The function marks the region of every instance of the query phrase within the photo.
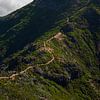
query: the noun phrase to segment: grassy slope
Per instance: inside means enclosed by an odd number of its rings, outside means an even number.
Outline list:
[[[22,50],[12,55],[12,57],[10,58],[5,59],[4,62],[9,67],[5,70],[8,71],[15,70],[19,72],[24,69],[31,65],[33,66],[33,68],[23,75],[19,76],[16,77],[16,80],[0,80],[0,99],[2,100],[6,100],[8,97],[10,100],[14,100],[15,98],[19,100],[39,100],[47,98],[47,99],[52,100],[72,100],[70,99],[77,100],[98,100],[100,96],[99,92],[99,85],[100,85],[98,81],[100,76],[100,72],[98,67],[99,65],[97,61],[98,59],[96,53],[97,55],[97,51],[96,44],[97,46],[99,39],[100,41],[100,35],[97,33],[100,32],[99,26],[100,26],[99,18],[100,16],[99,7],[96,6],[91,4],[91,5],[82,9],[81,9],[73,14],[74,15],[70,17],[70,23],[66,23],[66,19],[62,18],[64,19],[55,22],[60,26],[50,29],[47,30],[49,31],[44,33],[46,34],[35,41],[35,42],[30,44],[27,46]],[[48,62],[52,57],[50,56],[52,55],[47,52],[43,51],[39,51],[39,48],[43,47],[43,41],[47,40],[59,32],[60,31],[62,32],[61,39],[62,40],[56,39],[52,39],[49,44],[46,44],[55,51],[52,52],[55,58],[53,62],[46,66],[37,66],[37,64],[44,63]],[[8,75],[8,76],[12,73],[6,73],[2,72],[3,76]],[[93,17],[90,16],[93,15]]]

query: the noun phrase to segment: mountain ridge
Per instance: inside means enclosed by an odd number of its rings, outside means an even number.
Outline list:
[[[11,100],[17,99],[16,100],[62,100],[99,100],[100,96],[100,65],[99,57],[100,55],[99,44],[100,36],[99,31],[100,33],[100,12],[99,1],[97,0],[96,1],[92,0],[87,4],[87,0],[81,0],[82,5],[73,0],[69,1],[65,0],[66,1],[54,0],[40,0],[41,4],[37,0],[32,3],[18,11],[19,12],[14,12],[15,16],[12,17],[13,14],[7,16],[8,19],[4,19],[3,23],[5,27],[2,27],[0,31],[0,47],[5,46],[4,56],[2,52],[0,55],[2,60],[0,66],[0,78],[1,76],[0,85],[0,100],[6,100],[7,97]],[[72,2],[67,8],[66,6],[67,2]],[[11,52],[7,55],[8,50]],[[15,22],[14,23],[13,18],[15,18]],[[54,7],[56,10],[51,9]],[[17,47],[20,45],[21,48]],[[58,8],[57,10],[57,6],[59,6]],[[3,78],[7,78],[7,80]],[[1,18],[0,22],[1,23]]]

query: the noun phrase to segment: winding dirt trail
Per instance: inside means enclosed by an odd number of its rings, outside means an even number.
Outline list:
[[[53,58],[46,63],[44,64],[37,64],[37,66],[43,66],[48,65],[54,61],[55,59],[55,58],[52,52],[54,50],[51,48],[47,46],[50,45],[49,42],[53,41],[51,40],[57,37],[59,35],[61,35],[61,33],[57,33],[57,34],[46,41],[44,41],[44,50],[50,53],[52,57]],[[11,76],[5,77],[7,76],[3,77],[0,77],[0,80],[11,80],[9,79],[14,80],[15,80],[17,76],[22,75],[28,71],[29,70],[33,68],[33,66],[29,66],[29,67],[22,71],[18,73],[12,74]]]
[[[47,62],[48,63],[42,64],[36,64],[39,66],[49,65],[51,63],[55,60],[55,58],[52,52],[52,48],[48,47],[47,44],[49,44],[50,40],[51,42],[53,38],[54,40],[54,38],[60,40],[63,38],[59,37],[63,34],[60,32],[59,31],[56,35],[50,38],[46,41],[44,43],[44,50],[48,52],[52,55],[52,59]],[[27,72],[28,70],[33,68],[33,66],[29,66],[29,67],[22,71],[18,73],[12,74],[11,76],[5,77],[7,76],[3,77],[0,77],[0,80],[5,80],[3,79],[10,80],[8,79],[15,80],[16,76],[22,75],[23,74]],[[87,2],[85,6],[86,7],[90,2],[90,0],[87,0]],[[80,3],[80,0],[78,0],[76,1]]]

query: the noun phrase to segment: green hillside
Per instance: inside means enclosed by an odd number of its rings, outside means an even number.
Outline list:
[[[100,98],[100,1],[98,0],[40,0],[35,0],[32,3],[18,10],[7,16],[0,18],[0,100],[99,100]]]

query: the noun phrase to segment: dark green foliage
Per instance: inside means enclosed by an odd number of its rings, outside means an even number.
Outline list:
[[[46,100],[44,99],[51,100],[100,100],[100,66],[100,33],[99,35],[100,29],[100,15],[99,0],[91,0],[87,4],[87,0],[80,0],[80,3],[76,0],[41,0],[39,3],[39,0],[35,0],[34,2],[23,8],[7,16],[0,19],[0,76],[9,76],[15,73],[19,73],[24,70],[31,66],[33,67],[28,70],[23,74],[19,74],[14,80],[5,79],[0,81],[0,100],[4,100],[8,99],[13,100]],[[52,39],[48,42],[46,41]],[[58,33],[62,33],[59,35]],[[51,51],[50,53],[49,48]]]

